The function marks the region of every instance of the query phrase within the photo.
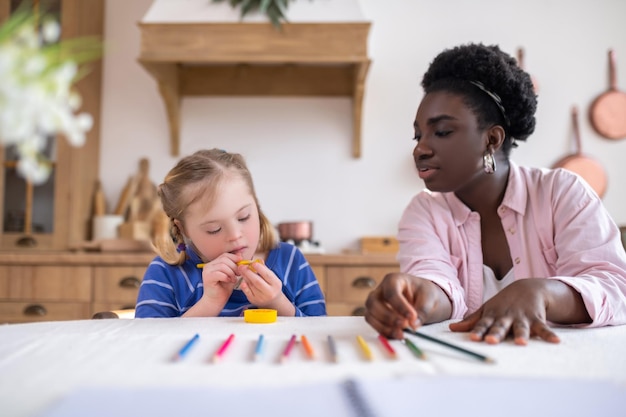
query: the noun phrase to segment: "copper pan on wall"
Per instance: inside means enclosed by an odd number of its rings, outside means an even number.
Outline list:
[[[613,50],[609,50],[608,54],[609,58],[609,75],[610,85],[609,90],[598,96],[593,102],[589,110],[589,115],[590,121],[593,127],[598,134],[607,139],[616,140],[626,138],[626,93],[621,91],[617,88],[615,55]]]
[[[578,111],[575,105],[572,109],[572,121],[576,148],[573,154],[563,157],[553,165],[553,168],[564,168],[577,174],[585,180],[598,195],[601,199],[606,192],[607,184],[607,177],[604,168],[599,162],[592,158],[584,155],[582,151],[580,134],[578,122]]]

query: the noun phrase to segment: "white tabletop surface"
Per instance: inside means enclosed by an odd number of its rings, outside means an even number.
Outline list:
[[[107,389],[118,387],[131,391],[139,388],[250,389],[261,386],[265,389],[332,383],[348,379],[387,381],[409,377],[430,377],[453,376],[470,381],[529,380],[601,381],[619,387],[626,397],[626,326],[586,329],[559,328],[560,345],[532,339],[524,348],[509,341],[496,345],[471,342],[466,334],[449,332],[446,323],[424,326],[421,331],[493,358],[495,363],[489,364],[425,340],[411,338],[428,355],[426,360],[417,359],[400,341],[390,341],[398,354],[397,360],[390,358],[371,327],[360,317],[312,317],[308,318],[281,317],[273,324],[249,324],[238,318],[96,320],[0,325],[0,416],[40,416],[76,389],[88,387]],[[307,336],[316,351],[316,359],[309,359],[298,342],[285,363],[278,359],[292,334]],[[197,332],[201,337],[181,362],[171,362],[172,356]],[[212,357],[221,344],[231,333],[236,336],[220,363],[212,363]],[[253,351],[260,333],[266,340],[265,351],[259,361],[253,361]],[[327,335],[335,337],[339,355],[338,364],[331,361],[327,343]],[[375,360],[367,361],[356,340],[360,334],[370,346]]]

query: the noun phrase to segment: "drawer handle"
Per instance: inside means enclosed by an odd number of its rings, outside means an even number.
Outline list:
[[[361,306],[356,308],[352,311],[352,316],[364,316],[365,314],[365,307]]]
[[[44,316],[48,313],[44,306],[36,304],[35,305],[31,305],[27,306],[23,311],[23,314],[27,316]]]
[[[353,281],[352,286],[356,288],[374,288],[376,285],[376,281],[370,277],[360,277],[358,278],[357,278]]]
[[[140,287],[140,280],[137,278],[133,276],[129,276],[124,278],[120,280],[119,285],[120,287],[125,288],[131,288],[135,289]]]
[[[30,248],[35,247],[37,246],[37,242],[34,237],[28,235],[20,238],[15,242],[17,246],[21,247]]]

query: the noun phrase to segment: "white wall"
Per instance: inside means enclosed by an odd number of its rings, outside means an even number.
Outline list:
[[[618,85],[626,92],[626,3],[622,0],[573,1],[569,0],[484,0],[478,1],[360,0],[363,15],[372,22],[368,51],[373,62],[368,75],[363,111],[362,158],[351,157],[351,107],[348,99],[300,98],[185,98],[182,104],[181,154],[185,155],[201,148],[218,147],[244,154],[252,171],[262,207],[272,221],[313,220],[315,236],[330,253],[356,247],[359,236],[395,234],[398,218],[411,196],[424,188],[412,165],[412,122],[421,94],[419,82],[431,59],[444,48],[467,42],[496,43],[513,55],[518,47],[525,47],[525,67],[540,83],[537,131],[511,155],[521,165],[548,166],[572,150],[573,140],[570,111],[573,105],[579,106],[583,151],[603,163],[610,182],[603,202],[618,224],[626,224],[626,140],[610,141],[593,132],[586,115],[593,98],[608,88],[607,52],[610,47],[616,52]],[[139,32],[137,24],[151,4],[151,0],[108,0],[106,4],[106,40],[109,46],[104,66],[103,120],[100,171],[109,206],[114,206],[127,178],[136,172],[139,159],[146,156],[151,162],[151,178],[158,184],[179,158],[171,157],[165,111],[154,81],[138,64]]]

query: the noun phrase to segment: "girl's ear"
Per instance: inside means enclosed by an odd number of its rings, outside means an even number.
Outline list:
[[[179,230],[182,235],[186,235],[181,221],[177,219],[174,219],[173,222],[174,224]]]

